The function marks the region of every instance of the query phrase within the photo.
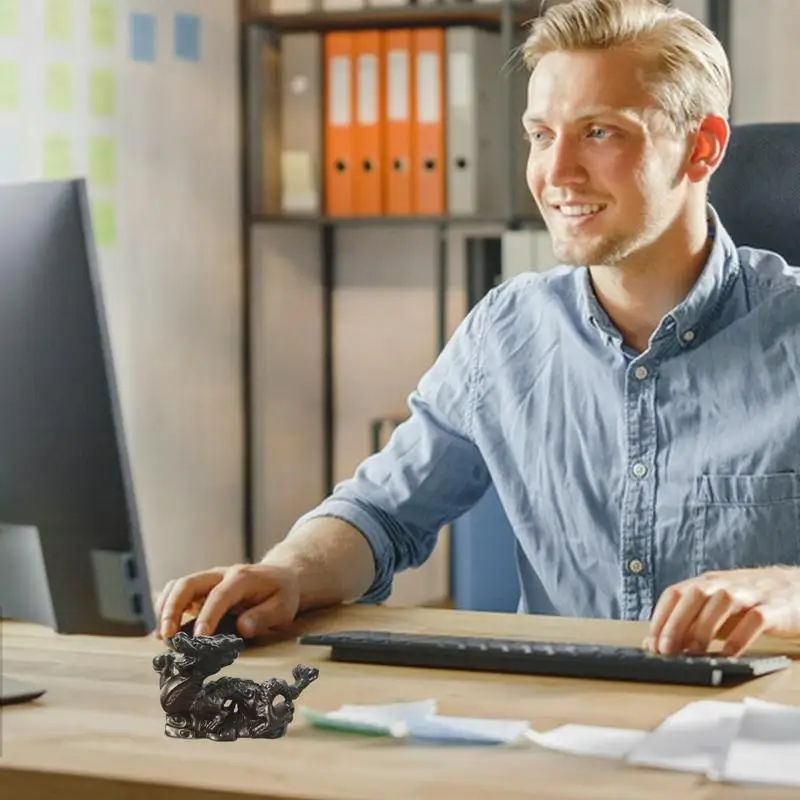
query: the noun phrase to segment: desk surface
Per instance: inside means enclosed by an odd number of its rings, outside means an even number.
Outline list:
[[[535,748],[441,747],[317,730],[298,715],[284,738],[277,740],[241,740],[231,743],[167,739],[152,658],[165,647],[154,638],[114,639],[58,635],[35,626],[6,622],[2,627],[2,667],[7,674],[45,684],[49,692],[38,701],[2,709],[0,736],[0,784],[10,797],[41,798],[58,797],[195,800],[237,796],[330,799],[446,798],[458,794],[465,798],[547,797],[552,798],[758,798],[790,796],[788,791],[721,786],[692,775],[630,767],[618,762],[560,754]],[[297,645],[293,638],[302,632],[353,627],[537,637],[558,640],[640,644],[645,630],[644,624],[560,619],[436,610],[365,607],[357,606],[315,613],[297,622],[286,639],[249,649],[225,672],[259,680],[276,675],[290,679],[292,666],[300,662],[319,667],[320,677],[297,702],[328,711],[344,703],[384,703],[437,698],[441,714],[530,720],[540,731],[571,723],[650,729],[689,701],[705,698],[737,700],[747,695],[800,705],[800,665],[729,690],[357,665],[329,662],[326,649]],[[775,650],[775,642],[764,641],[759,650]]]

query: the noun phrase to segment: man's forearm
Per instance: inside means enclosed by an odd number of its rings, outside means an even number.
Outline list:
[[[330,517],[319,517],[311,520],[296,529],[264,556],[262,563],[284,566],[293,569],[298,577],[300,589],[300,610],[311,608],[326,606],[357,599],[368,589],[374,579],[375,569],[372,549],[364,535],[354,527],[341,519]]]

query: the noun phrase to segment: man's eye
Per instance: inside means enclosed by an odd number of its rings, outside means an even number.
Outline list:
[[[593,127],[590,131],[589,135],[593,138],[598,139],[602,139],[606,138],[609,134],[607,130],[603,128],[597,127]]]

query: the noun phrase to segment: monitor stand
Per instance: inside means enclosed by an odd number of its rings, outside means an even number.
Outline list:
[[[31,526],[8,525],[0,522],[0,562],[3,566],[0,590],[0,634],[2,630],[2,619],[22,620],[41,624],[51,628],[55,627],[55,619],[38,529]],[[43,686],[31,683],[11,675],[0,666],[0,706],[31,701],[43,695],[46,691]]]
[[[46,692],[45,688],[41,686],[25,682],[0,673],[0,706],[31,701],[40,697]]]

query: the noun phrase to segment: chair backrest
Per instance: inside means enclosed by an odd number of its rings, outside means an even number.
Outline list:
[[[727,154],[710,181],[709,198],[736,245],[770,250],[782,255],[791,265],[800,265],[800,122],[733,125]]]

